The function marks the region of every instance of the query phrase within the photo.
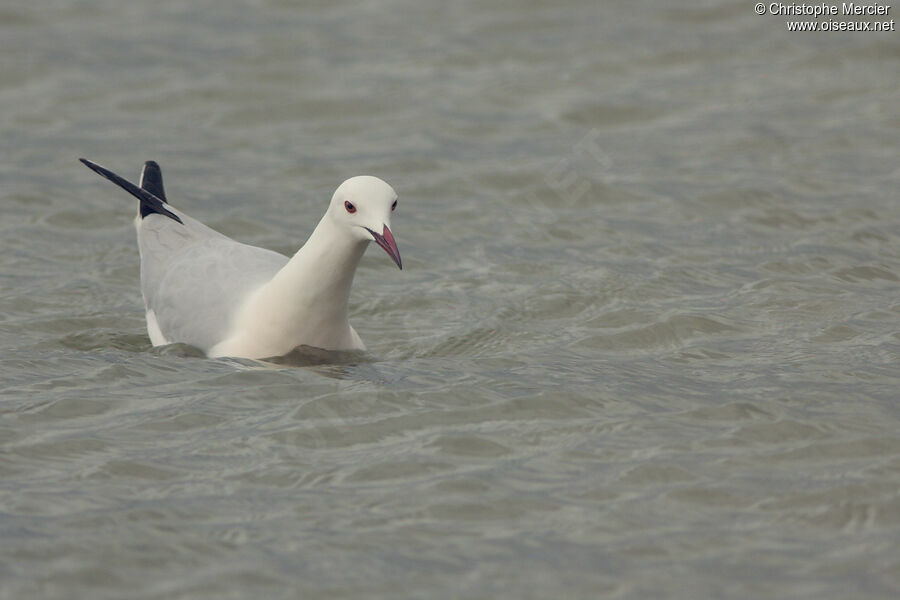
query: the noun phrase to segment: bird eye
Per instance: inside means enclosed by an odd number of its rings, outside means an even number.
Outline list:
[[[356,212],[356,208],[355,205],[348,201],[344,201],[344,205],[347,212],[352,214]]]
[[[397,205],[397,200],[396,200],[392,203],[391,210],[394,211],[396,209]]]

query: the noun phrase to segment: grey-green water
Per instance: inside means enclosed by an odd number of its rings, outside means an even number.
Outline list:
[[[783,17],[757,16],[747,2],[319,2],[12,2],[0,7],[0,382],[0,598],[895,598],[900,591],[900,41],[897,33],[788,33]],[[401,203],[393,223],[406,268],[399,273],[378,248],[370,249],[356,277],[351,320],[370,348],[368,355],[327,357],[296,366],[205,359],[181,347],[151,349],[144,328],[130,198],[77,163],[84,155],[134,179],[147,158],[161,162],[172,202],[234,238],[290,253],[304,241],[339,181],[360,172],[380,175],[398,189]]]

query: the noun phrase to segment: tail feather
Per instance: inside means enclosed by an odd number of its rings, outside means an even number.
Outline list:
[[[81,162],[100,175],[126,190],[140,200],[140,213],[142,218],[154,213],[163,215],[183,224],[180,218],[165,207],[165,201],[149,190],[141,188],[103,167],[86,159],[80,158]],[[158,190],[164,195],[161,174],[156,164],[157,179],[152,174],[148,182],[151,186],[158,182]],[[148,162],[145,166],[145,174],[147,169]],[[149,171],[153,172],[152,166]]]

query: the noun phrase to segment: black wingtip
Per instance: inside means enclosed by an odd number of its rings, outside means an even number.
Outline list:
[[[84,158],[78,159],[89,168],[98,174],[126,190],[140,200],[140,211],[142,218],[150,214],[157,213],[168,217],[182,224],[184,223],[178,216],[165,207],[165,202],[152,193],[137,186],[105,168]]]
[[[140,187],[149,192],[158,198],[164,203],[168,203],[164,188],[160,166],[153,160],[145,162],[142,172],[140,183]]]

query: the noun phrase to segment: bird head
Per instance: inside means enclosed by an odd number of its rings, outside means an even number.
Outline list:
[[[390,229],[390,218],[397,205],[397,195],[393,188],[381,179],[371,176],[357,176],[344,181],[335,192],[329,208],[332,218],[352,236],[363,241],[374,241],[385,250],[398,267],[402,269],[402,262],[396,242]]]

